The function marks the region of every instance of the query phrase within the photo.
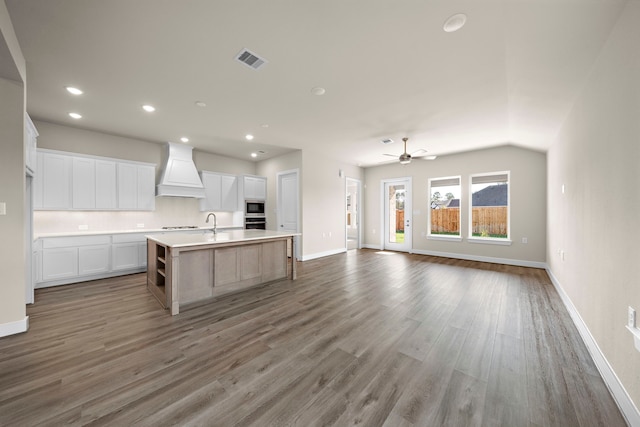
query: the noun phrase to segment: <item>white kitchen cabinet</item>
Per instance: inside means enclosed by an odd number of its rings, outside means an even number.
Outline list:
[[[96,163],[94,159],[81,157],[72,157],[72,205],[74,209],[95,209],[96,205]]]
[[[133,210],[137,209],[137,169],[135,164],[118,163],[117,168],[118,196],[118,208],[125,210]]]
[[[236,211],[240,210],[238,202],[238,180],[237,176],[212,172],[202,171],[201,176],[205,192],[205,198],[200,200],[200,211]]]
[[[228,175],[221,175],[221,211],[235,211],[242,210],[242,206],[239,206],[238,197],[238,180],[236,176]]]
[[[155,210],[155,167],[144,165],[137,165],[137,210],[141,210],[150,211]]]
[[[100,244],[102,245],[84,246],[78,247],[78,275],[80,276],[105,273],[110,271],[110,244]]]
[[[113,263],[112,270],[122,270],[136,268],[140,266],[139,257],[139,248],[137,243],[113,243],[112,248]]]
[[[27,172],[34,176],[37,172],[37,141],[38,133],[34,125],[29,116],[25,114],[24,146],[25,154],[25,165]]]
[[[146,266],[146,239],[144,234],[140,233],[132,234],[120,234],[112,236],[112,271],[142,268]]]
[[[36,283],[36,288],[40,288],[103,278],[144,271],[146,267],[146,239],[144,233],[113,234],[81,236],[47,237],[38,239],[34,247],[34,275]]]
[[[117,208],[117,179],[116,162],[114,161],[97,159],[95,162],[95,208],[101,210],[109,210]]]
[[[118,192],[118,208],[122,210],[155,210],[155,168],[151,166],[123,163],[118,163],[117,168]]]
[[[216,173],[206,172],[202,171],[200,175],[204,188],[205,194],[205,198],[199,200],[200,207],[200,211],[219,211],[221,206],[221,175]]]
[[[34,210],[155,210],[155,164],[124,161],[108,158],[48,150],[38,150],[36,156],[36,169],[41,171],[33,177]]]
[[[44,152],[42,153],[38,152],[37,157],[37,165],[38,173],[34,175],[34,209],[43,210],[67,210],[72,208],[71,202],[72,192],[71,186],[72,166],[72,158],[68,156]]]
[[[43,249],[42,256],[42,280],[45,281],[78,277],[78,247],[65,247],[60,248]]]
[[[245,175],[242,180],[241,199],[246,200],[266,200],[266,177],[253,176]]]

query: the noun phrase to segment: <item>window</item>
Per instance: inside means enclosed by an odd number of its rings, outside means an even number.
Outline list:
[[[509,242],[509,172],[498,172],[494,173],[471,175],[471,208],[470,239],[493,240],[498,241]]]
[[[429,203],[430,207],[429,212],[429,227],[428,232],[429,238],[441,238],[445,239],[460,238],[461,234],[460,227],[460,221],[461,215],[460,211],[461,181],[461,177],[452,177],[429,179]]]

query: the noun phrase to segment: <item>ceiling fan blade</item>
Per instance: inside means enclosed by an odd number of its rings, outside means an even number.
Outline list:
[[[395,154],[385,154],[387,153],[384,154],[382,155],[389,156],[396,158],[399,156]]]
[[[422,152],[427,153],[427,150],[423,149],[419,149],[411,153],[412,157],[415,153],[419,153]]]
[[[414,159],[427,160],[434,160],[438,157],[434,155],[424,155],[422,156],[415,156],[411,157]]]

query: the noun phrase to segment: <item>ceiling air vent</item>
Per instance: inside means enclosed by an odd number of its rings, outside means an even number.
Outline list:
[[[388,138],[381,140],[382,143],[386,145],[386,144],[390,144],[394,142],[392,139]]]
[[[260,57],[247,49],[243,49],[236,57],[237,60],[249,67],[255,70],[259,69],[262,66],[267,63],[266,59]]]

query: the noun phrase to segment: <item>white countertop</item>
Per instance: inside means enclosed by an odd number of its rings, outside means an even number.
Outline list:
[[[222,244],[238,242],[247,242],[282,237],[298,236],[301,233],[264,230],[231,230],[229,231],[219,232],[215,235],[211,232],[204,232],[200,234],[194,233],[178,233],[147,235],[146,237],[165,246],[174,248],[218,244]]]
[[[39,233],[34,236],[34,240],[39,238],[58,237],[69,237],[82,236],[103,235],[126,234],[145,234],[168,233],[172,233],[189,231],[193,232],[210,230],[214,227],[207,226],[209,227],[203,227],[184,229],[165,229],[159,228],[155,229],[151,228],[140,228],[125,230],[103,230],[97,231],[87,230],[66,232],[48,233]],[[230,230],[243,228],[243,226],[235,226],[218,226],[217,230]]]

